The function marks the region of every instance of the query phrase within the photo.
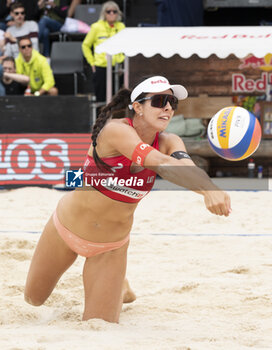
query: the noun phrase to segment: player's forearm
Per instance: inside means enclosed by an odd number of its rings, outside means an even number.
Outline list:
[[[194,165],[176,165],[161,165],[157,167],[156,171],[162,178],[187,189],[194,191],[203,195],[207,191],[215,191],[219,189],[211,180],[205,171],[198,167]]]

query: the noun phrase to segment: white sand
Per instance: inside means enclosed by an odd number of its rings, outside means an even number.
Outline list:
[[[83,289],[81,275],[84,259],[80,257],[61,279],[57,287],[44,306],[36,308],[25,303],[23,299],[23,288],[30,260],[39,234],[30,232],[40,232],[63,192],[38,188],[24,188],[0,192],[0,218],[1,222],[0,261],[1,284],[0,303],[0,350],[36,350],[135,349],[205,349],[219,349],[236,350],[251,349],[272,349],[272,337],[272,217],[271,212],[272,192],[230,192],[233,211],[229,218],[215,217],[204,208],[202,197],[192,192],[183,191],[153,192],[141,202],[136,213],[128,259],[128,278],[138,298],[133,304],[124,305],[119,324],[112,324],[99,320],[81,321],[83,306]]]

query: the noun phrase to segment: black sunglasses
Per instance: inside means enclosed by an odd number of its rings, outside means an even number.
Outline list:
[[[118,11],[116,10],[107,10],[106,13],[109,14],[112,12],[113,14],[117,14]]]
[[[22,14],[20,15],[25,15],[25,13],[23,10],[22,12],[14,11],[14,13],[16,16]]]
[[[165,107],[167,104],[167,102],[169,102],[173,110],[176,110],[178,106],[178,100],[176,96],[168,94],[157,94],[150,97],[146,97],[135,101],[136,102],[141,102],[147,100],[151,100],[151,105],[152,107],[161,108]]]
[[[20,46],[21,49],[30,48],[32,47],[32,44],[27,44],[29,45],[24,45]]]

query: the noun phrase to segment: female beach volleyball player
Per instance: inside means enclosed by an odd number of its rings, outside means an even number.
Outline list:
[[[83,279],[85,295],[85,307],[82,319],[99,318],[112,322],[118,322],[122,303],[133,301],[135,297],[125,278],[130,231],[132,226],[134,212],[138,203],[152,188],[156,173],[167,180],[203,195],[205,204],[208,210],[215,214],[228,216],[230,212],[230,199],[228,195],[215,186],[205,172],[196,166],[187,154],[184,144],[178,136],[164,132],[173,115],[179,100],[186,99],[187,90],[182,85],[170,85],[166,77],[154,76],[141,82],[132,91],[125,89],[120,90],[110,103],[103,108],[93,128],[92,141],[84,167],[84,182],[93,186],[69,192],[61,199],[55,211],[44,228],[32,260],[25,288],[25,300],[34,305],[41,305],[49,296],[61,276],[75,260],[78,254],[86,257],[83,272]],[[132,118],[119,118],[120,110],[124,110],[129,106],[132,111]]]

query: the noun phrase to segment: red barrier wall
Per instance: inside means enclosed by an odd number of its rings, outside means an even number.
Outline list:
[[[36,185],[45,184],[47,185],[64,184],[65,169],[77,169],[82,167],[91,141],[91,134],[79,133],[74,134],[70,133],[23,133],[21,134],[0,134],[0,185]]]

